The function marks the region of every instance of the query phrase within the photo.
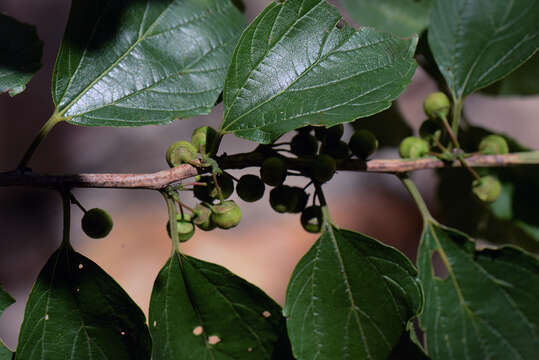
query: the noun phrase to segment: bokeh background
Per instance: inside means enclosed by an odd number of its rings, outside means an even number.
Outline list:
[[[116,225],[110,235],[102,240],[88,239],[78,226],[82,213],[74,207],[71,235],[74,247],[97,263],[119,282],[147,314],[153,280],[170,255],[170,242],[164,229],[167,218],[166,206],[158,192],[138,190],[103,190],[81,189],[74,193],[87,208],[102,207],[112,214]],[[200,231],[183,247],[186,253],[224,266],[262,288],[278,302],[283,303],[287,283],[295,265],[316,239],[316,235],[305,233],[299,223],[299,215],[277,214],[269,208],[267,192],[264,200],[251,205],[237,199],[243,211],[244,221],[232,231],[217,230],[207,233]],[[152,172],[166,168],[164,154],[169,144],[180,139],[189,139],[194,128],[204,125],[218,126],[223,110],[219,105],[211,115],[178,121],[171,125],[136,128],[87,128],[61,124],[55,128],[40,148],[30,164],[34,171],[53,173],[105,172]],[[0,189],[0,284],[18,300],[0,317],[0,336],[11,349],[15,347],[26,300],[39,271],[61,242],[61,204],[58,195],[51,191],[12,187]],[[56,55],[67,20],[70,0],[0,0],[0,11],[27,23],[34,24],[44,44],[43,67],[32,80],[24,93],[11,99],[7,94],[0,95],[0,172],[14,169],[40,127],[54,111],[50,93],[50,81]],[[333,218],[340,226],[360,231],[398,248],[414,260],[421,229],[420,217],[411,200],[395,176],[340,172],[325,188]],[[501,100],[473,94],[465,103],[465,112],[472,123],[510,134],[531,148],[539,148],[539,98],[506,98]],[[408,123],[416,132],[423,119],[422,99],[436,88],[434,84],[419,68],[412,83],[397,102]],[[423,171],[413,175],[434,214],[437,208],[435,192],[437,179],[431,171]],[[227,135],[221,149],[230,153],[253,150],[255,144]],[[248,20],[253,19],[271,0],[246,0]],[[381,149],[375,158],[397,158],[396,149]],[[190,195],[184,195],[185,203],[195,203]],[[305,185],[305,180],[293,179],[292,184]],[[350,136],[352,129],[348,127],[345,137]],[[231,171],[239,177],[244,171]]]

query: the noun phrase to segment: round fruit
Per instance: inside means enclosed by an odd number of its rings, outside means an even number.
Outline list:
[[[212,177],[208,176],[202,176],[199,180],[198,182],[207,184],[205,186],[201,185],[195,185],[193,189],[193,193],[195,197],[201,201],[211,203],[214,199],[210,196],[209,191],[210,186],[213,186],[213,181]]]
[[[291,195],[292,189],[290,186],[285,185],[281,185],[274,188],[270,191],[270,197],[269,199],[271,207],[278,213],[285,213],[290,211],[294,206],[294,200]]]
[[[350,149],[354,155],[361,159],[365,159],[374,153],[377,149],[379,144],[377,139],[373,133],[368,130],[360,129],[354,133],[350,139],[349,144]]]
[[[328,181],[332,178],[336,171],[336,163],[333,157],[329,155],[325,154],[320,154],[316,160],[312,161],[310,168],[310,175],[312,179],[320,183],[323,183]]]
[[[240,178],[236,187],[236,191],[239,197],[243,200],[247,202],[254,202],[262,198],[264,194],[265,190],[265,186],[261,179],[257,176],[249,174],[244,175]]]
[[[484,202],[491,203],[497,200],[500,194],[502,189],[501,184],[495,177],[489,176],[484,176],[479,179],[475,180],[472,184],[472,190],[475,196],[480,200]]]
[[[166,155],[166,159],[170,167],[175,167],[183,163],[189,162],[195,160],[197,157],[197,149],[190,143],[186,141],[177,141],[170,145],[167,151]]]
[[[323,219],[322,211],[320,206],[312,206],[305,208],[301,215],[301,223],[303,227],[307,232],[314,233],[319,233],[322,227]]]
[[[194,235],[195,229],[190,215],[185,213],[182,215],[181,213],[177,215],[177,231],[180,242],[186,242]],[[170,238],[171,237],[170,226],[170,221],[167,221],[167,232]]]
[[[440,137],[442,133],[442,129],[439,123],[433,120],[429,119],[425,120],[425,122],[424,120],[419,129],[419,133],[420,137],[428,141],[433,138],[437,137],[439,138]]]
[[[280,158],[276,157],[268,157],[263,163],[260,169],[261,178],[264,183],[271,186],[276,186],[281,185],[284,181],[286,177],[287,173],[287,169],[285,161]]]
[[[290,189],[291,205],[288,211],[288,212],[293,213],[299,213],[303,211],[304,210],[308,200],[309,195],[307,194],[303,188],[297,187],[291,187]]]
[[[228,229],[237,226],[241,220],[242,216],[241,210],[237,204],[232,200],[228,200],[213,206],[211,218],[214,224],[220,228],[224,229]]]
[[[234,191],[234,183],[231,177],[224,175],[217,175],[217,181],[222,193],[224,199],[230,197]],[[208,184],[207,188],[209,196],[214,199],[219,199],[219,195],[216,187],[213,181],[212,177],[211,180]]]
[[[490,155],[505,154],[509,153],[509,148],[506,140],[501,136],[492,134],[494,135],[489,135],[482,139],[479,145],[479,152],[486,155]]]
[[[208,231],[213,230],[216,226],[211,220],[211,210],[207,207],[199,203],[194,209],[194,213],[193,222],[197,227],[204,231]]]
[[[307,133],[299,133],[292,138],[291,143],[291,152],[300,157],[306,156],[310,156],[315,155],[318,149],[318,143],[317,139],[313,136]]]
[[[344,141],[338,140],[340,141],[332,142],[325,142],[321,150],[321,152],[327,154],[331,156],[335,159],[345,159],[349,157],[349,153],[350,151],[348,145]]]
[[[341,124],[339,124],[328,128],[324,127],[315,127],[315,136],[321,141],[333,141],[335,142],[339,140],[342,136],[344,132],[344,126]]]
[[[113,221],[111,217],[105,210],[98,208],[94,208],[85,212],[85,213],[81,221],[82,229],[89,237],[97,239],[106,237],[112,229],[113,225]]]
[[[208,126],[204,126],[198,128],[194,130],[192,137],[192,145],[196,148],[198,152],[208,153],[212,150],[211,148],[216,140],[218,136],[217,132],[212,127]]]
[[[408,158],[413,159],[420,158],[428,154],[429,150],[429,145],[427,141],[418,137],[411,136],[404,139],[401,143],[399,149],[399,153],[402,158]]]
[[[442,92],[434,92],[427,96],[424,101],[424,110],[427,116],[432,119],[437,118],[445,117],[449,114],[450,106],[450,102],[447,96]]]

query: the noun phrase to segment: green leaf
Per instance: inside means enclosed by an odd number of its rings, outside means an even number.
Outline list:
[[[379,30],[390,32],[402,37],[407,37],[420,32],[427,27],[429,20],[429,16],[432,0],[379,0],[375,1],[369,0],[339,0],[354,22],[361,26],[371,26]]]
[[[499,249],[475,250],[475,244],[465,234],[438,224],[431,220],[426,222],[419,250],[418,264],[426,298],[425,307],[420,318],[420,325],[426,333],[426,342],[429,355],[435,360],[454,359],[531,359],[536,357],[539,337],[539,308],[537,304],[539,293],[539,263],[537,259],[515,248],[507,247]],[[447,279],[439,278],[430,263],[434,253],[438,254],[447,269]]]
[[[3,290],[1,286],[0,287],[0,316],[2,315],[3,311],[15,302],[15,301],[8,293]],[[13,355],[13,353],[5,346],[1,340],[0,341],[0,360],[11,360]]]
[[[424,352],[422,348],[418,345],[416,341],[412,339],[411,334],[407,332],[403,333],[399,342],[397,346],[393,350],[388,360],[428,360],[429,358]]]
[[[68,118],[72,124],[98,126],[137,126],[168,123],[176,119],[209,113],[221,92],[226,72],[234,45],[245,25],[245,19],[230,0],[98,0],[92,1],[74,0],[66,32],[62,42],[53,77],[52,92],[54,102],[60,115]]]
[[[492,95],[507,96],[527,96],[539,94],[539,73],[539,54],[537,51],[529,60],[505,78],[491,85],[483,90],[484,92]]]
[[[189,257],[173,254],[156,279],[150,302],[150,326],[153,342],[152,360],[193,359],[237,360],[250,359],[257,360],[270,359],[280,336],[283,320],[280,307],[261,290],[222,267]]]
[[[118,284],[91,260],[76,252],[68,245],[62,245],[51,257],[39,275],[29,297],[19,337],[17,352],[17,360],[27,360],[42,359],[53,360],[60,359],[64,360],[107,359],[113,360],[130,359],[150,359],[151,341],[143,313]]]
[[[380,33],[371,28],[362,28],[357,31],[345,24],[341,26],[341,17],[337,10],[324,0],[289,0],[284,2],[272,2],[253,22],[242,35],[235,50],[225,83],[224,94],[225,112],[220,133],[233,133],[237,136],[261,143],[269,143],[288,131],[310,124],[330,126],[347,122],[379,112],[389,107],[392,101],[402,93],[417,68],[413,56],[417,41],[416,37],[406,40],[400,39],[388,33]]]
[[[299,360],[316,359],[386,359],[399,342],[409,320],[420,311],[422,304],[422,292],[415,268],[405,256],[396,250],[364,235],[346,230],[339,230],[326,224],[326,229],[318,240],[296,266],[287,290],[285,312],[290,338],[295,355]]]
[[[456,99],[462,99],[467,95],[508,75],[535,53],[539,47],[539,34],[536,27],[539,22],[539,2],[526,0],[478,0],[474,1],[462,0],[436,0],[431,13],[428,39],[433,54],[439,67]]]
[[[0,93],[8,92],[12,97],[24,91],[31,78],[42,66],[41,62],[43,47],[43,43],[38,37],[36,27],[22,23],[11,17],[0,13]]]

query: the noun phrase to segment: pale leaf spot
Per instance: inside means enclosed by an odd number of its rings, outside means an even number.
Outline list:
[[[78,265],[79,270],[80,269],[84,269],[82,268],[84,267],[82,263]]]
[[[45,320],[49,320],[49,316],[47,313],[44,318]]]
[[[209,336],[208,341],[208,342],[210,345],[214,345],[222,341],[220,337],[216,335],[211,335],[213,336]]]
[[[271,317],[271,313],[270,312],[266,310],[267,311],[265,311],[261,314],[266,318],[267,318]]]
[[[154,327],[157,327],[157,321],[154,321],[153,324]]]
[[[195,336],[199,336],[200,335],[203,333],[203,328],[202,326],[198,326],[194,328],[193,333]]]

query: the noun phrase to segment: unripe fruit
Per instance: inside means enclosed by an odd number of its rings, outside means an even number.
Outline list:
[[[207,184],[206,185],[206,186],[199,185],[195,185],[193,189],[193,193],[195,197],[201,201],[210,203],[213,202],[213,198],[209,195],[209,191],[210,185],[213,181],[212,177],[208,176],[202,176],[199,180],[198,182]]]
[[[335,159],[345,159],[349,157],[349,153],[350,151],[348,145],[344,141],[338,140],[340,141],[332,142],[325,142],[321,150],[321,152],[327,154],[331,156]]]
[[[85,213],[81,221],[82,228],[86,235],[90,236],[89,237],[97,239],[106,237],[112,229],[113,225],[113,221],[111,217],[105,210],[98,208],[94,208],[85,212]]]
[[[309,195],[307,194],[303,188],[297,187],[291,187],[290,190],[290,195],[291,199],[292,199],[290,208],[288,212],[293,213],[299,213],[303,211],[304,210],[308,200]]]
[[[190,143],[186,141],[177,141],[170,145],[168,149],[167,148],[166,159],[170,167],[175,167],[183,163],[189,162],[195,160],[197,157],[197,149]]]
[[[482,139],[479,145],[479,152],[486,155],[492,155],[505,154],[509,153],[509,148],[506,140],[501,136],[492,134],[494,135],[489,135]]]
[[[213,230],[216,226],[211,220],[211,210],[207,207],[199,203],[194,209],[194,213],[193,222],[197,227],[204,231],[208,231]]]
[[[185,213],[182,215],[181,213],[177,215],[177,231],[180,242],[186,242],[194,235],[195,229],[190,215]],[[170,226],[170,219],[167,223],[167,232],[170,238],[171,237]]]
[[[315,137],[321,141],[335,141],[333,142],[339,141],[342,136],[344,132],[344,126],[341,124],[339,124],[328,128],[324,127],[315,127]]]
[[[302,212],[300,220],[303,227],[307,232],[314,233],[319,233],[322,227],[323,219],[322,211],[320,206],[309,206]]]
[[[354,155],[361,159],[365,159],[374,153],[377,149],[379,144],[377,139],[373,133],[368,130],[360,129],[354,133],[350,139],[349,144],[350,149]]]
[[[408,158],[413,159],[420,158],[428,154],[429,150],[429,146],[428,142],[418,137],[411,136],[404,139],[401,143],[399,149],[399,153],[402,158]]]
[[[223,174],[217,176],[217,181],[222,193],[224,199],[230,197],[234,191],[234,183],[232,179],[228,176]],[[208,185],[208,193],[211,198],[215,199],[219,199],[219,195],[216,187],[214,183],[212,179]]]
[[[501,193],[502,187],[500,182],[495,178],[491,176],[485,176],[480,179],[475,180],[472,184],[472,190],[475,196],[480,200],[484,202],[491,203],[497,200]]]
[[[217,132],[212,127],[208,126],[204,126],[198,128],[194,130],[192,137],[192,143],[195,148],[199,152],[209,153],[212,149],[211,148],[216,140],[218,136]]]
[[[218,227],[224,229],[228,229],[237,226],[241,220],[242,217],[241,210],[237,204],[232,200],[228,200],[213,206],[212,212],[211,219]]]
[[[433,119],[438,118],[445,117],[449,114],[450,106],[450,102],[447,96],[442,92],[434,92],[427,96],[424,101],[424,109],[425,113],[428,117]]]
[[[424,120],[419,129],[419,133],[420,137],[428,141],[434,138],[438,138],[441,136],[442,132],[442,128],[439,123],[433,120],[429,119],[425,120],[425,122]]]
[[[236,191],[239,197],[243,200],[247,202],[254,202],[262,198],[264,194],[265,190],[265,186],[261,179],[257,176],[249,174],[244,175],[240,178],[236,187]]]
[[[292,138],[291,143],[291,152],[300,157],[309,156],[315,155],[318,149],[318,143],[317,139],[313,136],[306,133],[299,133]]]
[[[330,156],[326,154],[320,154],[316,160],[312,161],[309,171],[312,179],[320,183],[323,183],[328,181],[332,178],[336,171],[336,163],[334,159]]]
[[[290,211],[294,205],[294,200],[291,195],[291,187],[286,185],[281,185],[274,188],[270,191],[270,195],[269,199],[271,207],[278,213],[285,213]]]
[[[268,157],[263,163],[260,169],[261,178],[264,183],[271,186],[276,186],[280,185],[284,182],[287,173],[287,169],[285,161],[280,158],[276,157]]]

